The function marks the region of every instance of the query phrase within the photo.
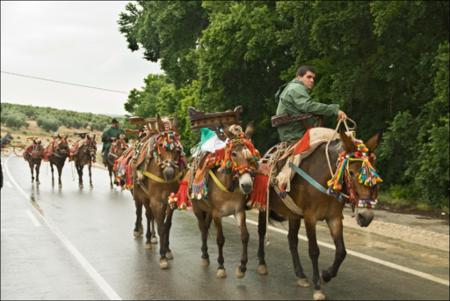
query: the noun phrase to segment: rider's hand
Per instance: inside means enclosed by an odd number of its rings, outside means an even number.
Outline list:
[[[345,120],[347,117],[346,113],[340,110],[338,112],[338,120]]]

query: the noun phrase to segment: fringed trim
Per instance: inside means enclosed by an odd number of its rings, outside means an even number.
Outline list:
[[[177,208],[181,210],[185,210],[191,207],[192,207],[192,205],[188,198],[188,184],[187,180],[182,180],[180,183],[177,193],[171,193],[168,200],[169,204],[170,205],[172,209]]]
[[[252,193],[251,192],[250,198],[252,207],[254,207],[264,209],[266,208],[267,200],[268,183],[269,177],[266,175],[264,175],[259,174],[255,176]]]

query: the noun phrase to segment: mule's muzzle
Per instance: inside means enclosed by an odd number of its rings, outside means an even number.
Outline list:
[[[253,188],[253,182],[251,177],[249,173],[244,173],[246,174],[241,175],[239,179],[239,187],[242,193],[246,195],[250,194]]]
[[[356,216],[356,220],[359,226],[364,227],[365,227],[369,226],[372,221],[374,217],[374,214],[372,210],[366,210],[362,212],[357,214]]]
[[[163,174],[163,176],[166,181],[170,181],[174,179],[175,174],[175,170],[172,166],[168,166],[164,168],[162,172]]]

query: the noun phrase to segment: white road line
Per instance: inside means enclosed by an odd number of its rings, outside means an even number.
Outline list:
[[[35,227],[40,227],[41,225],[34,215],[33,215],[31,211],[27,209],[26,212],[26,213],[30,218]]]
[[[9,181],[5,181],[6,185],[10,188],[13,188],[13,186]]]
[[[349,254],[362,259],[382,265],[407,273],[441,284],[448,286],[450,286],[449,280],[437,277],[430,274],[419,271],[406,267],[380,259],[367,255],[354,251],[347,249],[347,254]],[[268,228],[270,230],[287,235],[288,231],[281,229],[279,229],[269,225]],[[334,244],[325,243],[325,242],[318,241],[318,245],[326,247],[334,250],[335,248]],[[259,224],[255,221],[251,220],[247,218],[247,223],[257,226]],[[298,235],[299,238],[305,241],[308,241],[307,237],[302,235]]]
[[[75,258],[100,288],[108,297],[111,300],[123,300],[105,280],[93,267],[87,260],[75,247],[63,234],[57,227],[48,217],[44,217],[39,211],[35,209],[35,210],[38,215],[44,222],[53,234],[55,234],[57,237],[67,249]],[[5,163],[5,170],[9,177],[12,183],[23,196],[28,200],[29,196],[25,192],[17,183],[12,176],[8,168],[7,164],[8,158]]]

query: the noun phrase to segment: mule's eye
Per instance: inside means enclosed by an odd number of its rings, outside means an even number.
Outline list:
[[[237,157],[237,154],[234,150],[231,154],[232,157]]]
[[[352,177],[356,176],[354,175],[356,174],[352,171],[349,172]]]

